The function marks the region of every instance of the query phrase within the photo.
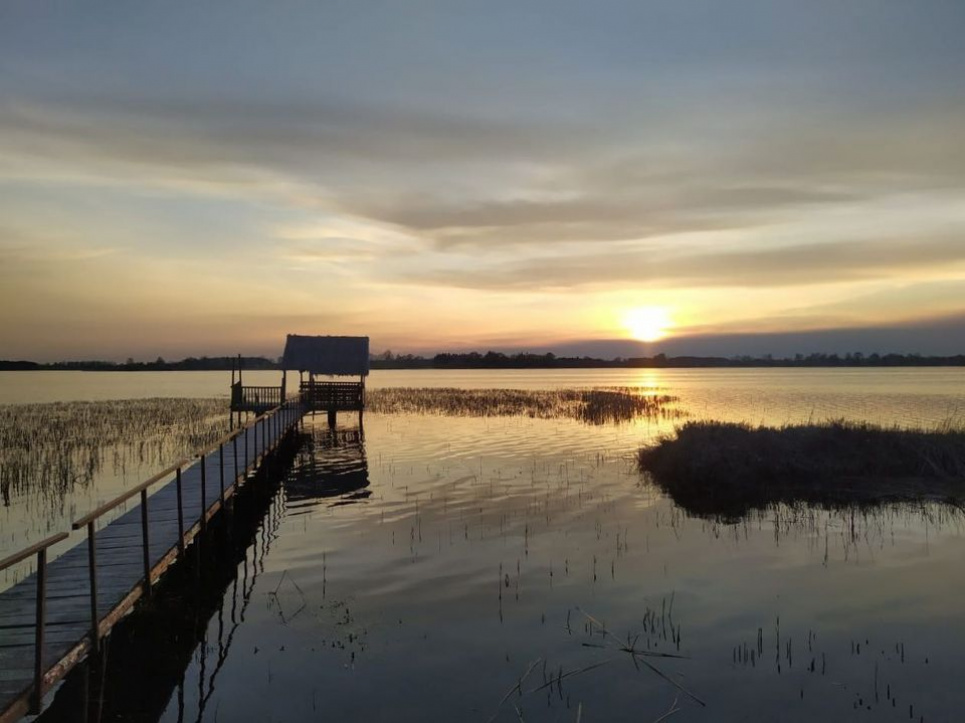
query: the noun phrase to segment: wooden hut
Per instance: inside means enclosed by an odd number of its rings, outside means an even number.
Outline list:
[[[334,426],[336,412],[341,411],[358,411],[361,416],[365,400],[365,379],[369,372],[369,337],[329,336],[305,336],[289,334],[287,338],[282,363],[283,369],[299,370],[300,379],[299,389],[302,403],[306,411],[324,411],[328,413],[330,425]],[[358,381],[348,381],[332,377],[355,377]],[[318,376],[327,376],[329,380],[318,380]]]
[[[300,376],[299,393],[303,410],[314,412],[323,411],[329,414],[329,423],[334,427],[337,411],[359,411],[360,421],[365,402],[365,379],[369,372],[369,337],[329,336],[307,336],[288,334],[282,360],[282,378],[280,386],[245,386],[242,381],[241,356],[238,357],[237,372],[232,368],[231,393],[231,416],[250,413],[261,414],[284,402],[288,370],[298,370]],[[330,378],[320,381],[319,376]],[[343,377],[353,377],[351,382]]]

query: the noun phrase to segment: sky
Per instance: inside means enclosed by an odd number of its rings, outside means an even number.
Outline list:
[[[125,2],[8,0],[0,5],[0,358],[49,360],[233,354],[280,354],[286,333],[369,335],[374,351],[428,353],[476,349],[567,351],[606,356],[657,353],[965,352],[965,320],[965,4],[959,0],[733,0],[465,2]]]

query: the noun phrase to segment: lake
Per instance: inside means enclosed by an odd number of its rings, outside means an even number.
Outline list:
[[[374,370],[367,381],[368,387],[427,387],[543,389],[609,386],[659,388],[680,396],[685,407],[696,417],[774,424],[841,418],[892,424],[930,426],[961,417],[965,409],[965,368],[673,369],[497,370]],[[0,372],[0,405],[82,400],[102,400],[159,397],[228,397],[230,372],[100,372],[40,371],[36,372]],[[245,384],[279,385],[280,373],[276,371],[245,371]],[[290,374],[287,381],[292,392],[297,388],[297,374]]]
[[[238,535],[219,567],[221,578],[203,565],[199,573],[212,581],[188,608],[176,664],[137,678],[115,668],[105,689],[104,720],[352,720],[605,721],[836,720],[948,720],[957,718],[965,700],[958,682],[965,671],[965,612],[959,602],[965,589],[965,515],[948,505],[893,505],[845,511],[781,505],[728,522],[689,516],[637,471],[633,453],[678,423],[667,418],[597,426],[566,419],[452,417],[430,414],[366,414],[364,433],[348,413],[333,432],[321,417],[309,421],[291,466],[277,474],[247,536]],[[692,417],[780,423],[841,418],[914,426],[961,422],[965,369],[733,370],[378,371],[368,386],[544,389],[601,386],[653,387],[679,398],[679,406]],[[227,396],[228,373],[0,373],[0,403],[166,396],[191,397]],[[67,683],[44,720],[69,720],[77,702]],[[276,372],[249,372],[245,383],[278,383]],[[125,660],[123,634],[115,658]],[[80,515],[86,498],[70,503]]]

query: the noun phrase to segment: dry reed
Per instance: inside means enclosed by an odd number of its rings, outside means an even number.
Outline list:
[[[486,417],[520,416],[543,419],[571,418],[593,425],[626,422],[639,418],[673,419],[683,414],[675,405],[677,397],[657,394],[652,390],[623,387],[607,388],[543,390],[427,388],[389,388],[367,391],[367,407],[372,411],[382,413],[436,414],[457,416]]]
[[[28,492],[54,498],[61,497],[76,487],[90,485],[96,476],[109,469],[116,474],[135,468],[160,465],[188,454],[218,439],[228,428],[228,407],[224,399],[152,399],[16,405],[0,405],[0,496],[7,505],[13,496]]]
[[[676,436],[640,450],[638,458],[640,469],[651,474],[655,482],[685,508],[698,514],[738,515],[779,502],[806,502],[831,506],[931,499],[956,502],[965,494],[965,431],[950,425],[934,430],[886,428],[868,424],[837,421],[824,424],[795,425],[778,428],[716,422],[690,422],[678,428]]]

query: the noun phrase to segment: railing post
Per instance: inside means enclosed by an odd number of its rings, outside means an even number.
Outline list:
[[[225,500],[225,480],[224,457],[224,442],[219,447],[219,457],[220,479],[220,501],[223,508]]]
[[[88,551],[90,586],[91,635],[92,641],[92,647],[95,653],[100,653],[100,638],[97,596],[96,553],[96,534],[94,521],[90,521],[87,526],[88,538]]]
[[[46,576],[46,547],[38,551],[37,566],[37,590],[36,613],[35,648],[34,689],[30,713],[35,714],[40,714],[44,690],[44,658],[43,651],[45,643]]]
[[[245,476],[246,478],[249,466],[249,437],[248,430],[247,426],[243,427],[244,437],[244,468]]]
[[[202,532],[206,530],[206,513],[207,509],[206,498],[206,455],[200,455],[201,477],[201,528]]]
[[[238,473],[238,435],[236,434],[233,439],[233,457],[234,461],[233,470],[233,475],[234,475],[232,483],[233,486],[237,485],[239,476]]]
[[[177,514],[178,526],[178,540],[179,554],[183,554],[185,549],[184,540],[183,506],[182,495],[182,471],[180,465],[176,471]]]
[[[151,571],[149,543],[148,514],[148,503],[147,490],[143,489],[140,494],[141,500],[141,511],[143,554],[144,584],[143,594],[148,600],[151,596],[151,582],[150,575]]]

